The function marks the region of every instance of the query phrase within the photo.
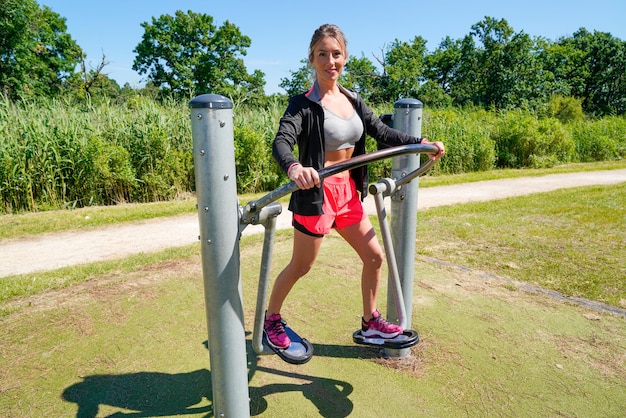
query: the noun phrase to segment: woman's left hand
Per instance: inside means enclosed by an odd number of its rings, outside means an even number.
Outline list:
[[[431,142],[429,141],[425,138],[424,137],[420,143],[423,144],[428,144],[436,146],[438,148],[438,152],[435,154],[429,154],[429,157],[434,160],[436,160],[442,157],[445,153],[445,147],[443,143],[441,142]]]

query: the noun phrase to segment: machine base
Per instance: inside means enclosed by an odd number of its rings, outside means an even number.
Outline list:
[[[398,349],[407,348],[416,345],[419,341],[419,337],[416,331],[412,330],[406,330],[401,334],[391,339],[387,339],[376,337],[366,337],[361,334],[361,330],[358,330],[353,333],[353,341],[358,344],[368,345],[392,349]]]
[[[312,344],[306,339],[301,337],[287,325],[284,325],[285,331],[290,339],[292,344],[286,349],[279,349],[270,344],[264,331],[263,334],[263,343],[273,351],[286,362],[292,364],[303,364],[307,362],[312,358],[314,350]]]

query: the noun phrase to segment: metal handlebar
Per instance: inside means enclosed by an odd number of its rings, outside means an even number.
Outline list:
[[[326,167],[318,171],[320,179],[322,179],[347,170],[357,168],[373,162],[400,155],[425,153],[430,154],[436,154],[439,150],[435,145],[425,144],[411,144],[392,147],[354,157],[346,161]],[[291,181],[262,197],[257,200],[249,202],[243,209],[241,220],[242,223],[249,223],[253,215],[272,202],[299,189],[295,182]],[[436,161],[430,159],[429,161],[417,169],[395,181],[396,187],[402,186],[429,170]]]

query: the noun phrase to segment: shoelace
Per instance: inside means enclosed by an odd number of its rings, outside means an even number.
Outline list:
[[[382,316],[378,316],[378,317],[373,319],[374,323],[375,323],[382,327],[385,327],[389,325],[389,322],[385,320]]]
[[[281,319],[273,321],[269,321],[268,331],[273,332],[271,333],[278,334],[285,333],[282,321]]]
[[[377,329],[384,329],[391,325],[394,325],[389,322],[390,321],[385,320],[382,316],[378,316],[378,317],[372,319],[371,321],[373,321]]]

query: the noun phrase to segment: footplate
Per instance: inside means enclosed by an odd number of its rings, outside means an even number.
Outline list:
[[[301,337],[287,325],[284,324],[284,329],[291,341],[290,347],[284,349],[277,348],[268,341],[266,333],[263,331],[263,344],[268,347],[286,362],[292,364],[303,364],[309,361],[313,355],[313,345],[306,339]]]
[[[389,339],[378,337],[366,337],[362,335],[361,330],[358,330],[353,333],[353,341],[358,344],[382,347],[392,349],[398,349],[407,348],[416,345],[419,341],[418,333],[414,330],[406,330],[401,334],[393,338]]]

